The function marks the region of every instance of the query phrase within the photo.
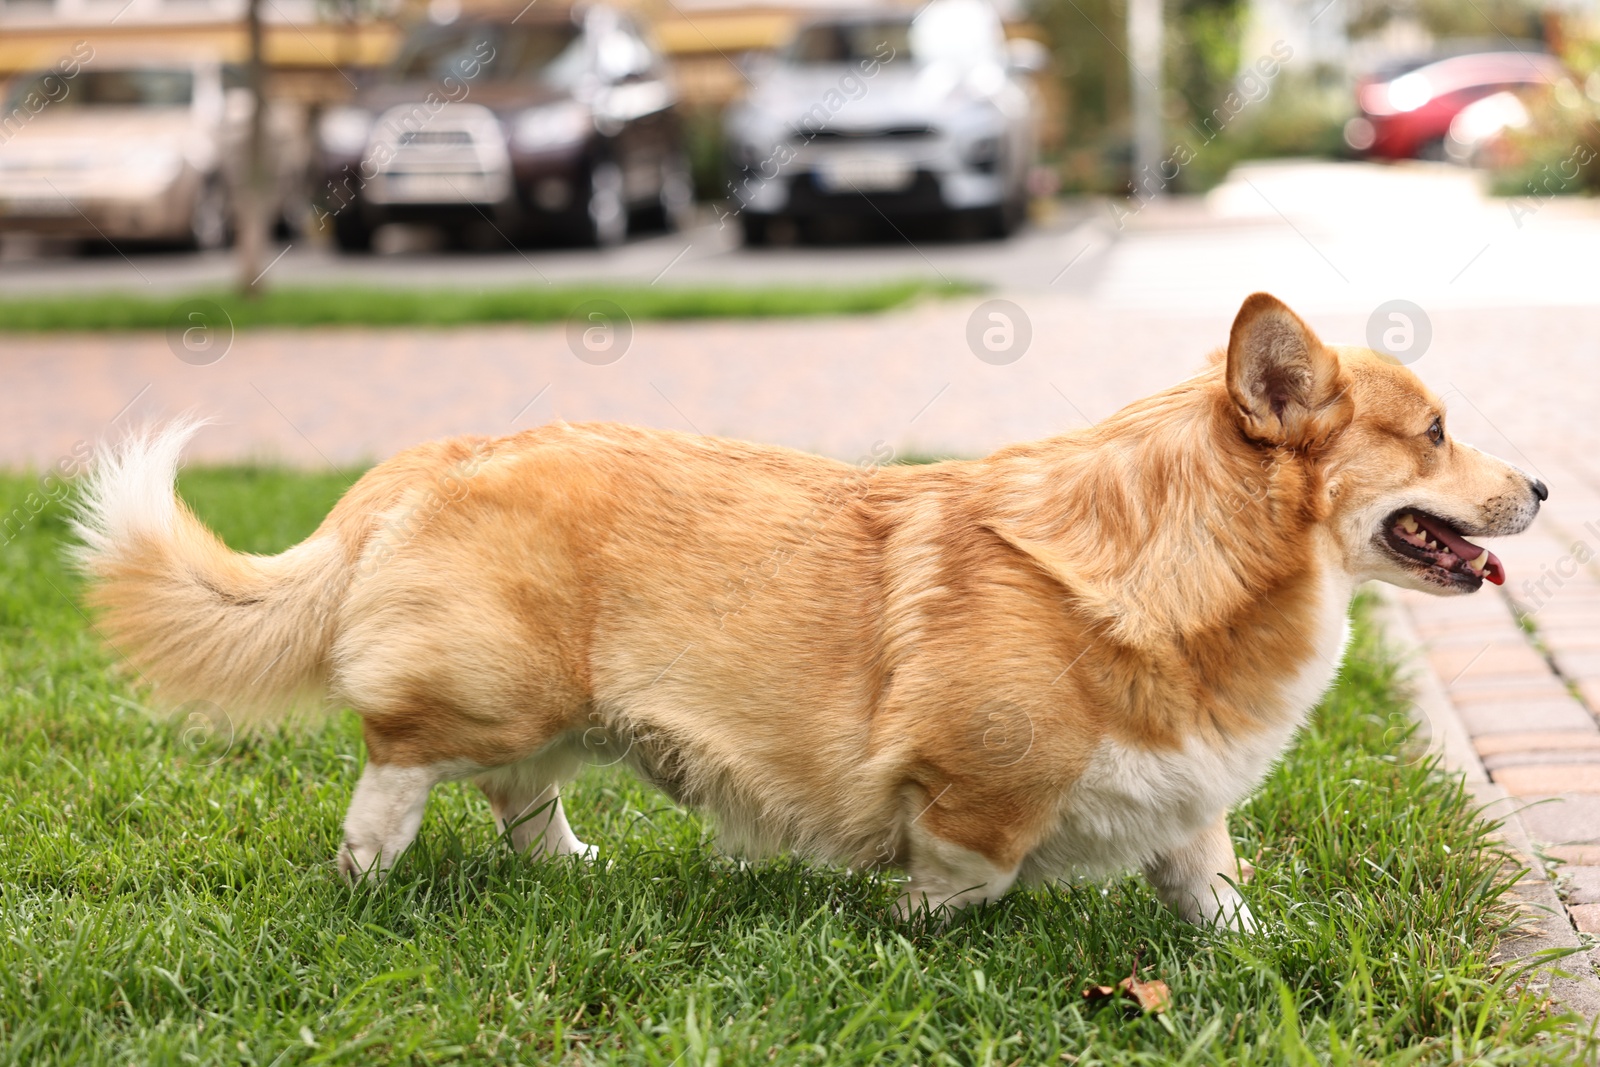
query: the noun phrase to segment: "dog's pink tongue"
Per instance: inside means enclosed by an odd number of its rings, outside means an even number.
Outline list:
[[[1447,547],[1460,559],[1465,561],[1475,559],[1486,551],[1447,529],[1434,523],[1427,523],[1426,527],[1433,536]],[[1484,569],[1484,577],[1493,584],[1500,585],[1505,584],[1505,570],[1495,553],[1489,552]]]

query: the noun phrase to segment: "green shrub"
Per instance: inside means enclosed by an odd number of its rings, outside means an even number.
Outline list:
[[[1194,151],[1194,160],[1180,174],[1178,188],[1182,191],[1205,191],[1220,182],[1234,165],[1242,160],[1304,156],[1336,158],[1344,154],[1343,125],[1353,113],[1353,101],[1347,88],[1331,79],[1286,69],[1273,81],[1266,97],[1244,108],[1208,142],[1204,138],[1205,130],[1192,128],[1183,131]]]
[[[1493,175],[1492,188],[1497,195],[1525,198],[1537,205],[1552,196],[1590,194],[1600,190],[1600,127],[1597,127],[1595,109],[1581,98],[1564,102],[1554,98],[1530,102],[1531,125],[1507,135],[1509,163]]]

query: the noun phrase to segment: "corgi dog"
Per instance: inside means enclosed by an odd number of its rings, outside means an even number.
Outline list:
[[[1373,579],[1447,596],[1505,582],[1500,560],[1467,538],[1524,531],[1548,493],[1540,481],[1451,437],[1443,405],[1410,370],[1371,350],[1326,346],[1285,304],[1261,292],[1244,300],[1227,342],[1200,373],[1093,426],[971,460],[922,465],[850,464],[778,447],[614,425],[550,425],[501,438],[459,438],[417,446],[367,471],[307,540],[273,557],[232,553],[174,496],[174,474],[192,422],[137,435],[106,451],[87,478],[77,519],[78,557],[103,634],[169,702],[211,700],[240,727],[288,713],[308,694],[359,713],[368,757],[350,806],[337,863],[350,879],[381,876],[414,839],[435,784],[471,778],[513,845],[533,857],[593,856],[571,828],[558,791],[588,762],[623,762],[676,801],[711,815],[727,848],[748,857],[785,851],[854,868],[904,871],[900,915],[993,901],[1017,884],[1141,867],[1157,895],[1185,920],[1251,929],[1225,814],[1255,788],[1335,677],[1346,643],[1348,606],[1357,583]]]

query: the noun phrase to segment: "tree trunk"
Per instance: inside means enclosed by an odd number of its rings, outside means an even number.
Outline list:
[[[247,79],[252,101],[244,174],[236,204],[236,222],[238,265],[238,288],[244,296],[255,296],[260,294],[268,236],[266,215],[269,184],[266,137],[267,107],[261,14],[261,0],[248,0],[245,13],[249,51]]]
[[[1132,184],[1135,198],[1141,201],[1161,194],[1168,179],[1161,172],[1163,160],[1163,61],[1164,57],[1162,0],[1128,0],[1127,17],[1127,34],[1131,85],[1133,141],[1134,146]]]

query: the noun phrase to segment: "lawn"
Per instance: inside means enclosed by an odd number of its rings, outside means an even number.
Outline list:
[[[0,301],[0,332],[166,329],[176,322],[187,325],[184,313],[199,301],[221,307],[235,327],[341,325],[393,326],[410,325],[442,326],[489,322],[547,322],[564,320],[586,302],[605,301],[620,306],[631,319],[751,318],[875,312],[897,307],[923,296],[958,295],[975,291],[975,287],[909,280],[858,286],[725,286],[715,287],[631,286],[549,286],[475,290],[464,288],[366,288],[342,285],[307,288],[273,288],[253,300],[225,291],[159,296],[113,293],[16,297]]]
[[[355,718],[347,711],[311,735],[252,740],[153,722],[76,607],[80,587],[61,562],[64,521],[53,504],[0,549],[0,1058],[7,1062],[311,1064],[479,1062],[1065,1064],[1571,1064],[1582,1054],[1540,1002],[1489,962],[1494,936],[1506,921],[1505,878],[1463,791],[1414,755],[1394,666],[1361,616],[1346,672],[1289,757],[1233,821],[1240,848],[1257,869],[1247,893],[1264,929],[1249,938],[1205,932],[1177,923],[1136,878],[1015,893],[939,931],[890,921],[893,880],[778,862],[746,867],[717,855],[704,824],[613,770],[591,769],[570,793],[573,824],[608,863],[529,865],[494,837],[484,801],[466,786],[436,789],[420,838],[383,887],[349,890],[331,870],[346,801],[363,760]],[[182,491],[235,548],[272,552],[305,535],[346,486],[343,477],[252,470],[187,471]],[[1127,976],[1134,962],[1173,991],[1165,1014],[1086,1005],[1082,990]],[[37,484],[31,477],[0,476],[0,508],[9,513]]]

